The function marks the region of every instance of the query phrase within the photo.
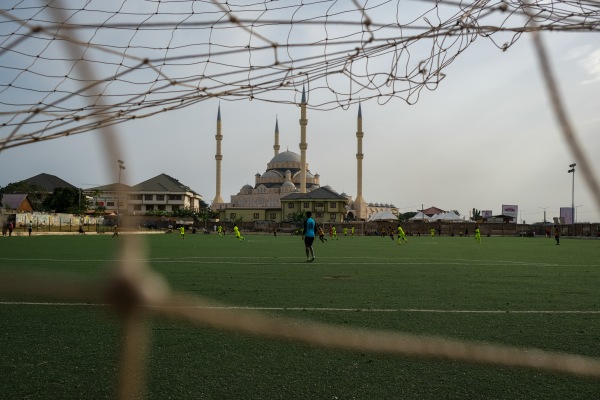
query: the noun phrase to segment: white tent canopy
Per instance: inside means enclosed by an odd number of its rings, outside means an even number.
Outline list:
[[[429,221],[430,219],[428,216],[423,213],[424,212],[419,211],[416,215],[411,218],[410,219],[410,220],[417,221]]]
[[[374,214],[369,218],[367,222],[384,221],[398,221],[398,217],[388,210],[384,210],[386,211],[379,212]]]
[[[462,218],[453,211],[452,211],[447,212],[442,214],[438,214],[431,217],[430,220],[434,221],[438,221],[438,220],[442,221],[446,221],[450,222],[455,221],[462,221]]]

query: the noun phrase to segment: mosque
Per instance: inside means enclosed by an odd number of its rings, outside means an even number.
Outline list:
[[[350,220],[365,220],[375,213],[388,210],[398,216],[398,209],[389,204],[378,204],[366,203],[362,194],[362,140],[364,134],[362,130],[362,111],[359,103],[356,134],[357,140],[357,194],[355,199],[344,193],[339,194],[329,186],[320,186],[320,176],[311,172],[306,161],[306,129],[308,122],[306,115],[307,102],[304,87],[300,107],[301,112],[300,125],[301,131],[300,154],[288,150],[280,153],[278,119],[275,123],[274,157],[268,162],[266,171],[262,174],[256,173],[253,186],[248,184],[243,186],[237,194],[232,195],[229,203],[224,202],[221,193],[221,164],[223,157],[221,153],[221,143],[223,139],[220,106],[217,117],[216,150],[216,194],[211,206],[213,210],[218,212],[220,221],[272,221],[281,222],[287,220],[290,214],[300,211],[312,211],[314,219],[319,223],[338,223]]]

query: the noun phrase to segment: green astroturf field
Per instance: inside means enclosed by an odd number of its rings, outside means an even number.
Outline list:
[[[483,238],[479,245],[473,237],[408,237],[408,245],[380,237],[339,237],[338,241],[314,242],[316,261],[306,264],[302,238],[288,235],[264,236],[244,233],[246,240],[239,243],[234,236],[187,234],[184,241],[176,234],[143,235],[148,263],[174,290],[208,298],[225,305],[258,309],[271,316],[282,316],[350,327],[428,335],[600,357],[600,240],[563,239],[558,247],[551,238]],[[151,335],[148,353],[146,397],[152,399],[600,399],[600,380],[535,371],[328,349],[194,327],[188,324],[154,317],[147,320]],[[104,304],[65,304],[59,300],[37,296],[0,294],[0,399],[88,399],[115,398],[119,363],[121,330],[118,318]],[[111,239],[111,235],[45,236],[0,238],[0,272],[17,270],[54,276],[64,274],[77,281],[102,283],[118,256],[117,247],[123,238]]]

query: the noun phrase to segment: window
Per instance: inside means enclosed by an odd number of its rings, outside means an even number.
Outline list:
[[[323,218],[323,213],[319,212],[318,211],[315,215],[315,217],[319,219],[322,218]]]
[[[270,213],[270,218],[271,220],[275,220],[276,218],[276,213]]]
[[[308,209],[310,207],[310,203],[308,202],[304,202],[303,204],[303,208]]]
[[[154,205],[146,205],[146,211],[150,211],[154,210]]]
[[[141,211],[141,205],[137,204],[135,205],[133,205],[133,210],[136,211]]]
[[[322,202],[316,202],[315,205],[315,207],[321,207],[321,209],[324,205],[324,203]]]
[[[153,200],[153,195],[151,194],[145,194],[144,196],[144,200]]]
[[[235,220],[236,218],[236,213],[230,213],[230,220]]]
[[[330,207],[332,209],[336,209],[337,207],[337,203],[335,202],[330,202],[329,208]]]
[[[257,220],[259,219],[259,213],[254,213],[254,219]]]
[[[293,209],[294,207],[294,203],[288,203],[288,207],[289,209]]]
[[[158,205],[158,210],[165,211],[166,209],[166,205]]]
[[[156,195],[156,200],[159,201],[164,201],[165,199],[165,195]]]
[[[172,211],[176,211],[180,209],[179,205],[172,205]]]
[[[115,205],[114,201],[108,201],[107,203],[107,207],[114,207]]]
[[[335,213],[330,213],[330,221],[336,221],[337,217],[337,214]]]
[[[175,200],[179,201],[182,200],[182,195],[169,195],[169,200]]]

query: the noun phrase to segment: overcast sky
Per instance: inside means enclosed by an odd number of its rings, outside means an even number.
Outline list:
[[[392,203],[403,213],[431,206],[457,211],[468,217],[471,209],[489,210],[498,215],[503,204],[519,205],[519,222],[540,222],[546,209],[548,219],[558,216],[560,207],[571,207],[573,175],[566,172],[575,160],[561,134],[550,106],[530,37],[524,36],[505,53],[482,39],[475,42],[445,70],[446,77],[435,91],[423,91],[415,106],[396,99],[380,106],[373,100],[362,103],[363,125],[363,195],[367,202]],[[279,120],[281,151],[289,150],[299,153],[300,131],[300,108],[293,105],[244,100],[234,102],[216,99],[201,102],[181,110],[160,114],[148,119],[128,122],[116,126],[121,146],[120,155],[106,155],[97,131],[9,149],[0,153],[0,186],[42,173],[53,174],[83,189],[118,181],[117,158],[125,161],[126,169],[122,181],[132,186],[164,172],[199,192],[209,205],[215,195],[215,139],[217,110],[220,103],[222,119],[222,196],[226,201],[245,184],[254,184],[254,174],[264,172],[273,154],[275,118]],[[544,33],[542,37],[549,50],[553,67],[573,126],[589,157],[596,175],[600,176],[600,42],[597,33]],[[329,185],[339,191],[356,197],[356,129],[357,105],[348,110],[308,111],[307,158],[310,172],[320,174],[322,185]],[[577,221],[600,222],[600,210],[577,171],[574,183]],[[321,101],[309,94],[309,103]],[[2,136],[9,134],[2,128]]]

